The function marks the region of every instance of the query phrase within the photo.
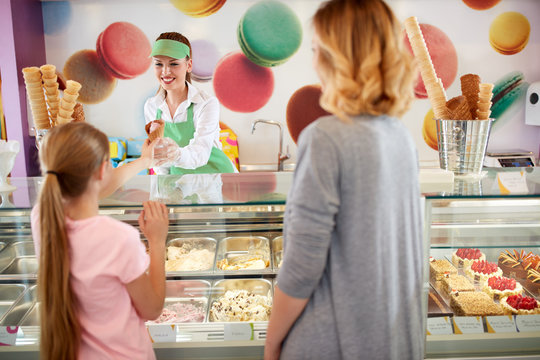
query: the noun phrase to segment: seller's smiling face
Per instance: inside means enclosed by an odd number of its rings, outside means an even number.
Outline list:
[[[192,59],[176,59],[166,56],[159,55],[153,57],[155,75],[163,88],[168,91],[173,90],[177,88],[181,88],[185,85],[186,75],[187,72],[191,72],[192,68]]]

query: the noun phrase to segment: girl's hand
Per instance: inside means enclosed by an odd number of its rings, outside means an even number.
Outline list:
[[[141,149],[141,154],[140,158],[144,160],[147,168],[149,168],[151,165],[154,154],[154,149],[156,145],[156,142],[150,142],[150,140],[149,139],[145,139]]]
[[[141,230],[148,240],[149,245],[151,249],[153,244],[164,244],[168,233],[168,223],[169,225],[168,210],[164,204],[154,201],[145,201],[143,204],[143,210],[138,218],[138,222]]]

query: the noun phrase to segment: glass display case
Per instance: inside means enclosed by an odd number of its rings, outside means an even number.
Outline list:
[[[228,289],[252,291],[270,306],[276,275],[279,269],[282,247],[282,227],[286,196],[292,182],[293,174],[284,172],[170,176],[138,176],[101,203],[99,212],[136,226],[143,200],[156,199],[165,202],[169,208],[170,224],[167,245],[173,247],[168,254],[166,312],[160,320],[174,322],[174,327],[149,322],[148,326],[158,358],[262,358],[267,322],[262,318],[244,319],[224,316],[219,305]],[[459,249],[479,249],[488,261],[497,263],[500,254],[509,251],[530,252],[540,255],[540,172],[533,169],[500,169],[484,172],[482,177],[456,179],[453,184],[421,184],[425,203],[425,261],[446,259],[452,264],[452,254]],[[2,196],[0,211],[0,329],[18,325],[18,331],[13,340],[16,346],[0,346],[0,358],[38,358],[39,308],[35,293],[37,262],[31,239],[30,212],[37,199],[41,178],[10,178],[16,190]],[[457,316],[448,296],[435,281],[430,281],[430,266],[425,266],[426,296],[426,357],[522,356],[540,353],[540,329],[533,324],[540,315],[526,317],[527,329],[523,324],[524,316],[501,316],[514,324],[514,332],[500,332],[496,325],[491,326],[487,316]],[[182,253],[197,252],[202,263],[187,265],[181,261]],[[180,306],[189,306],[188,316],[181,318],[174,312]],[[472,283],[478,293],[482,290],[478,283]]]

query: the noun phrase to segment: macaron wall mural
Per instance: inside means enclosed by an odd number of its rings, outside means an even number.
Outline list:
[[[198,88],[217,97],[221,105],[221,120],[237,133],[240,151],[240,162],[246,164],[275,163],[279,144],[278,129],[263,127],[251,134],[251,122],[257,119],[275,120],[286,126],[284,146],[289,146],[292,157],[291,162],[295,162],[297,136],[305,126],[326,112],[319,106],[320,86],[312,66],[311,35],[311,18],[321,1],[313,0],[162,0],[133,2],[128,12],[122,0],[87,0],[83,1],[42,1],[47,62],[56,65],[66,79],[75,79],[83,84],[79,99],[84,105],[87,120],[112,136],[135,137],[144,135],[143,103],[158,90],[149,55],[151,45],[161,32],[176,31],[188,37],[192,44],[193,66],[192,81]],[[533,0],[387,0],[401,21],[411,16],[417,17],[435,68],[450,99],[461,94],[461,77],[466,74],[477,74],[483,82],[495,83],[492,112],[495,121],[488,148],[496,150],[523,148],[538,153],[540,140],[540,127],[525,125],[524,98],[529,83],[540,80],[540,69],[537,65],[540,53],[540,2]],[[422,80],[419,76],[415,88],[416,100],[403,120],[415,139],[421,161],[437,159],[437,140],[432,111]],[[410,48],[406,34],[403,41]]]

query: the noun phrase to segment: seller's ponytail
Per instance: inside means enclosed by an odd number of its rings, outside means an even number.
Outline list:
[[[77,359],[81,337],[81,328],[78,318],[78,300],[72,288],[70,272],[70,245],[66,225],[64,207],[64,200],[76,198],[86,190],[89,180],[108,157],[108,141],[106,136],[91,125],[84,123],[70,123],[53,128],[45,137],[40,150],[40,158],[44,179],[39,198],[40,240],[40,251],[38,281],[38,295],[40,303],[40,357],[47,360],[58,359]]]

